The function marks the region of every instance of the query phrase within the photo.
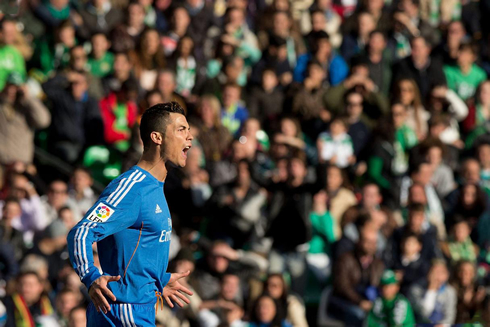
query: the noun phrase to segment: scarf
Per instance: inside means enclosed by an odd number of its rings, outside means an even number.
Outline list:
[[[36,327],[34,320],[30,311],[25,301],[20,295],[16,293],[12,297],[15,307],[15,321],[17,327]],[[48,315],[52,315],[54,311],[52,306],[47,296],[44,295],[40,297],[39,303],[41,310],[41,315],[43,316]]]

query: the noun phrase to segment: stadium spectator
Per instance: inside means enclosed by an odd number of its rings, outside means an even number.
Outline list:
[[[297,62],[293,75],[294,81],[301,82],[306,78],[308,63],[313,60],[318,61],[326,73],[323,79],[325,79],[333,86],[334,86],[342,82],[348,75],[348,68],[344,59],[340,56],[336,54],[332,47],[328,34],[322,30],[314,33],[310,33],[308,40],[310,52],[299,56]]]
[[[94,34],[91,38],[92,49],[92,53],[88,59],[87,65],[91,74],[98,78],[102,78],[108,75],[113,72],[114,58],[114,54],[108,51],[110,47],[110,43],[106,35],[102,33],[97,33],[99,34]]]
[[[435,324],[441,323],[454,324],[456,316],[457,296],[455,289],[448,284],[449,272],[444,261],[435,261],[432,265],[426,279],[421,284],[412,286],[409,291],[408,297],[414,305],[414,311],[417,321]]]
[[[82,306],[77,306],[71,310],[69,316],[68,327],[82,327],[86,326],[87,322],[86,321],[86,308]]]
[[[423,246],[423,240],[421,236],[411,232],[407,232],[402,236],[401,245],[401,254],[397,259],[392,268],[395,272],[398,280],[400,283],[400,289],[401,293],[407,295],[410,288],[413,284],[418,282],[427,276],[430,268],[430,262],[425,259],[421,254]]]
[[[41,199],[44,211],[44,215],[46,219],[46,223],[49,224],[56,220],[59,212],[63,207],[68,206],[76,216],[76,219],[81,219],[80,213],[76,212],[76,206],[75,202],[70,200],[68,196],[68,187],[67,183],[61,180],[55,180],[50,183],[47,195],[43,196]]]
[[[457,94],[461,99],[466,100],[474,95],[479,84],[487,79],[487,75],[484,70],[475,64],[477,51],[471,44],[461,44],[459,48],[457,59],[457,65],[453,66],[444,66],[444,72],[446,76],[448,88],[457,93]]]
[[[96,198],[96,194],[92,187],[94,181],[89,170],[85,168],[81,167],[77,167],[73,173],[71,180],[69,189],[68,193],[71,203],[75,204],[77,211],[71,213],[77,217],[78,215],[82,216],[88,211],[93,204]],[[61,216],[61,213],[58,214]]]
[[[274,299],[278,307],[278,311],[286,314],[286,319],[295,327],[300,327],[309,326],[306,320],[305,309],[301,301],[296,295],[288,293],[286,282],[281,274],[270,274],[264,283],[264,292]]]
[[[37,273],[33,272],[23,272],[17,278],[17,288],[15,293],[4,302],[7,310],[7,320],[5,326],[7,327],[11,327],[28,324],[33,322],[50,324],[52,326],[58,326],[54,316],[55,315],[53,307],[49,298],[44,292],[42,281]]]
[[[457,265],[455,269],[451,284],[456,290],[458,300],[457,305],[457,313],[455,323],[463,323],[472,319],[478,311],[484,309],[484,301],[486,294],[484,288],[476,282],[477,277],[476,270],[474,263],[462,259]]]
[[[49,137],[51,137],[50,147],[54,153],[64,160],[71,163],[75,162],[80,156],[84,146],[101,140],[100,136],[103,129],[100,110],[96,100],[87,94],[88,88],[87,76],[84,74],[72,72],[65,75],[58,75],[43,84],[43,88],[48,98],[52,103],[52,123],[50,128]]]
[[[468,222],[462,217],[457,217],[457,216],[452,219],[452,232],[447,242],[446,242],[440,246],[444,254],[452,265],[454,265],[460,261],[464,260],[475,264],[480,249],[472,242],[470,236],[471,229]]]
[[[24,251],[26,250],[23,238],[23,232],[13,226],[15,219],[17,219],[22,215],[22,211],[20,203],[18,199],[14,198],[9,198],[4,201],[2,209],[2,218],[0,221],[0,231],[1,241],[5,244],[10,244],[14,250],[15,260],[20,261],[23,257]]]
[[[24,60],[21,53],[13,46],[7,43],[4,39],[7,35],[4,35],[7,33],[8,25],[6,22],[2,22],[0,32],[0,91],[4,89],[7,80],[10,73],[17,73],[23,79],[25,79],[26,75],[25,61]]]
[[[223,106],[221,112],[221,121],[224,127],[226,127],[230,133],[235,136],[239,133],[242,126],[245,121],[249,115],[247,108],[243,106],[240,99],[242,90],[240,86],[232,83],[224,84],[223,91]]]
[[[261,295],[256,301],[251,315],[250,322],[250,326],[256,327],[261,326],[272,326],[291,327],[292,325],[285,321],[284,313],[280,312],[276,301],[271,296],[267,295]]]
[[[307,172],[305,158],[299,155],[288,160],[287,169],[288,169],[287,180],[283,182],[275,183],[268,188],[273,190],[268,214],[269,226],[266,235],[272,239],[272,247],[269,258],[270,262],[269,272],[274,273],[283,273],[287,271],[291,276],[291,290],[302,296],[306,285],[306,259],[307,243],[311,237],[311,226],[309,220],[309,216],[311,209],[312,197],[318,190],[318,186],[314,183],[309,182],[306,178]],[[290,227],[286,230],[282,227],[286,225]]]
[[[442,64],[438,61],[430,58],[431,46],[427,40],[423,36],[413,37],[410,43],[412,50],[410,56],[402,60],[394,66],[394,80],[397,81],[401,79],[411,79],[415,81],[420,91],[421,99],[426,99],[430,90],[433,86],[446,84],[446,78],[444,75]]]
[[[334,285],[333,294],[330,300],[329,311],[331,315],[339,319],[350,326],[361,326],[368,313],[372,308],[376,295],[375,289],[379,284],[384,268],[383,262],[375,256],[377,240],[377,232],[372,229],[365,229],[361,235],[358,243],[354,251],[343,254],[339,259],[334,267],[334,276],[335,280]]]
[[[104,98],[99,102],[100,110],[104,127],[104,138],[106,143],[111,146],[122,152],[126,151],[130,147],[129,140],[131,130],[137,119],[138,109],[135,102],[138,94],[137,84],[130,84],[129,80],[123,83],[120,89],[115,92],[111,92],[108,96]]]
[[[11,73],[7,78],[4,89],[0,94],[0,137],[4,140],[0,146],[0,163],[4,165],[10,164],[16,161],[20,161],[26,164],[32,163],[34,154],[34,134],[36,130],[48,127],[50,123],[51,116],[47,108],[36,98],[30,95],[27,86],[22,83],[22,77],[15,73]]]
[[[409,301],[402,295],[398,293],[400,289],[399,281],[397,280],[395,272],[387,269],[383,274],[380,283],[381,292],[382,296],[374,302],[373,307],[368,316],[367,321],[367,326],[371,327],[378,326],[382,324],[391,325],[412,325],[415,321],[412,309]]]

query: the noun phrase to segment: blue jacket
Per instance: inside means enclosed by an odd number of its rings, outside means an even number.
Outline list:
[[[89,288],[93,282],[102,275],[94,265],[92,250],[92,244],[96,241],[103,275],[122,276],[118,282],[111,282],[107,285],[117,299],[115,303],[147,304],[156,302],[156,291],[161,292],[170,279],[170,274],[166,273],[169,257],[169,249],[172,226],[169,209],[163,191],[164,183],[159,181],[146,171],[136,165],[109,184],[100,196],[98,200],[85,216],[68,234],[68,246],[71,263],[85,285]]]
[[[347,77],[349,72],[349,68],[346,62],[341,56],[334,53],[329,63],[328,72],[328,80],[331,86],[335,86],[342,82]],[[301,55],[298,59],[296,66],[294,70],[293,77],[294,81],[298,82],[302,82],[306,76],[308,64],[312,56],[311,53]]]

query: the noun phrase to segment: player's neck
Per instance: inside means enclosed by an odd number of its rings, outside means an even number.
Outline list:
[[[158,180],[163,182],[166,178],[167,174],[167,168],[165,164],[165,160],[157,153],[143,153],[143,154],[137,165],[138,166],[147,171],[154,177]]]

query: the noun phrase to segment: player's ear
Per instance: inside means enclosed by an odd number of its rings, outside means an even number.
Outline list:
[[[162,133],[154,131],[150,134],[150,136],[152,141],[157,145],[162,145],[163,143],[163,137]]]

